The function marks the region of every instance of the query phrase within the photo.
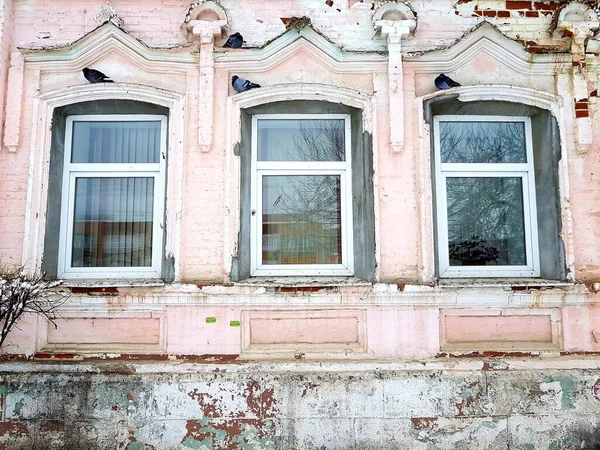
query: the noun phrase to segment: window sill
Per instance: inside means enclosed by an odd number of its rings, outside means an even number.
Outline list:
[[[325,287],[329,288],[334,287],[361,286],[372,286],[373,283],[353,277],[321,277],[317,278],[307,277],[255,277],[236,282],[233,285],[242,286],[273,287],[316,287]]]
[[[80,280],[70,279],[68,280],[64,280],[61,286],[69,288],[106,288],[111,287],[115,288],[122,287],[163,287],[166,283],[160,279],[90,279]]]
[[[538,289],[562,287],[572,287],[576,285],[576,282],[533,278],[508,278],[504,279],[494,278],[449,278],[438,280],[438,286],[444,288],[461,288],[484,287],[497,287],[510,288],[513,290],[521,290]]]

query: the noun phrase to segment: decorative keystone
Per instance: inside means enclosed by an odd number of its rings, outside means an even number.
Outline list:
[[[584,49],[585,41],[589,38],[593,36],[595,32],[600,28],[600,19],[597,11],[585,4],[578,1],[572,1],[561,8],[553,20],[552,32],[556,30],[573,37],[573,41],[577,43],[577,47]]]
[[[190,5],[184,22],[181,27],[182,32],[188,40],[194,40],[195,37],[199,36],[201,40],[212,39],[220,39],[228,24],[228,17],[226,12],[217,2],[208,0],[197,0]]]

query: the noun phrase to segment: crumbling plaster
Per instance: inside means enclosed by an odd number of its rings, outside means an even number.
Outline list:
[[[24,447],[47,437],[49,446],[76,443],[119,441],[119,445],[194,446],[206,435],[211,445],[246,438],[268,448],[311,448],[326,444],[322,431],[338,435],[341,448],[368,447],[452,448],[457,445],[498,448],[576,445],[597,424],[595,363],[568,355],[600,352],[599,263],[600,238],[599,151],[597,99],[599,58],[594,51],[594,15],[587,16],[587,35],[556,2],[417,0],[411,2],[291,0],[259,2],[223,0],[207,9],[205,3],[179,1],[115,2],[116,12],[99,0],[86,1],[3,1],[0,18],[0,102],[6,109],[0,154],[0,262],[38,272],[43,258],[52,110],[69,103],[115,98],[145,101],[170,108],[166,252],[175,262],[175,283],[134,286],[92,282],[73,291],[56,330],[39,318],[26,317],[2,351],[21,359],[90,358],[80,365],[4,364],[6,384],[0,439]],[[240,113],[242,109],[285,100],[326,100],[362,110],[363,128],[372,137],[377,282],[308,279],[229,281],[240,228],[240,161],[235,149],[240,140]],[[559,127],[562,156],[559,166],[561,230],[568,276],[563,280],[436,280],[430,137],[423,103],[442,96],[455,96],[458,101],[511,101],[550,110]],[[76,385],[84,392],[70,411],[39,390],[53,376],[58,386]],[[263,417],[245,402],[257,388],[282,406]],[[80,73],[88,65],[114,77],[115,84],[89,86]],[[229,85],[232,74],[250,78],[264,87],[236,95]],[[437,92],[431,80],[444,71],[464,85],[449,92]],[[517,363],[482,360],[488,350],[525,354]],[[221,49],[225,37],[240,30],[247,41],[243,49]],[[75,419],[76,410],[87,411],[77,423],[79,432],[67,437],[63,424]],[[126,357],[162,359],[165,365],[121,364]],[[225,355],[192,367],[184,355]],[[445,356],[466,353],[476,358],[457,368]],[[420,359],[412,366],[378,365],[381,360]],[[309,26],[285,29],[293,17],[310,19]],[[120,362],[105,367],[92,362],[108,355]],[[387,20],[415,20],[401,30]],[[295,358],[309,361],[292,367],[278,361]],[[218,365],[229,359],[241,361],[233,369]],[[216,391],[233,394],[231,402],[216,397]],[[207,373],[212,370],[232,370],[232,376]],[[102,11],[114,20],[99,26]],[[288,416],[283,411],[311,398]],[[396,5],[403,14],[383,16]],[[499,367],[510,371],[489,373],[484,368]],[[57,399],[69,392],[53,386]],[[180,370],[170,379],[160,371]],[[477,317],[491,325],[481,331]],[[324,369],[322,360],[340,362]],[[174,417],[179,407],[188,413]],[[386,443],[377,434],[392,436]]]

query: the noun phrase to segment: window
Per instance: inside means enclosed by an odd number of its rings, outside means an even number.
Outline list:
[[[434,149],[436,189],[439,276],[444,277],[494,277],[498,276],[529,277],[540,277],[540,267],[532,126],[530,117],[509,116],[441,115],[434,117]]]
[[[166,138],[167,118],[163,115],[146,114],[132,115],[103,114],[99,115],[73,115],[66,117],[60,207],[60,227],[57,268],[57,276],[64,278],[160,278],[163,258],[164,202],[166,163]]]
[[[316,281],[314,277],[349,277],[374,282],[376,273],[372,135],[363,128],[363,111],[339,103],[311,100],[295,100],[267,103],[241,110],[241,140],[234,150],[240,161],[240,226],[235,254],[232,260],[231,280],[240,281],[255,277],[289,277],[310,276],[312,281]]]
[[[292,114],[259,114],[252,117],[251,249],[251,275],[258,276],[291,275],[353,275],[353,249],[351,193],[352,193],[350,116],[346,114],[326,114],[314,115]]]

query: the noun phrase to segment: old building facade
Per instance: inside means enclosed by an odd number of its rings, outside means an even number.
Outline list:
[[[95,1],[3,0],[0,11],[0,137],[0,263],[62,280],[68,298],[54,327],[36,315],[25,316],[3,347],[0,441],[6,448],[380,448],[591,448],[600,415],[600,307],[600,149],[597,104],[600,67],[600,7],[593,1],[439,0],[205,0]],[[239,93],[230,84],[234,74],[262,86]],[[85,67],[101,71],[113,81],[90,83],[81,72]],[[222,47],[234,31],[244,35],[242,48]],[[445,90],[441,73],[460,84]]]

